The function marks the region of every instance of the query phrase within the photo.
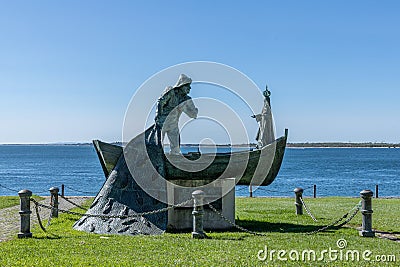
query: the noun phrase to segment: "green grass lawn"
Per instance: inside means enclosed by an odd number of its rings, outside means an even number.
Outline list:
[[[1,209],[14,206],[19,205],[20,201],[19,203],[20,199],[19,196],[0,196],[0,209]],[[37,200],[41,200],[44,198],[37,196],[34,195],[33,197]]]
[[[19,204],[19,197],[17,196],[1,196],[0,199],[0,209],[6,208],[8,207],[15,206]]]
[[[255,236],[238,231],[220,232],[206,232],[211,239],[193,240],[190,233],[173,234],[169,233],[158,236],[116,236],[91,234],[72,230],[72,224],[78,219],[74,216],[62,215],[57,219],[53,219],[46,234],[36,227],[32,231],[34,238],[20,240],[16,239],[0,243],[0,266],[152,266],[379,266],[384,264],[374,261],[376,256],[396,255],[396,262],[386,263],[390,266],[398,266],[400,261],[400,244],[386,239],[360,237],[355,227],[361,226],[361,217],[359,213],[346,228],[334,229],[313,235],[306,235],[305,233],[326,225],[339,218],[358,203],[359,199],[353,198],[334,198],[304,199],[319,222],[314,222],[308,215],[299,216],[295,215],[294,198],[236,198],[237,223],[246,228],[266,234],[266,236]],[[399,233],[400,229],[398,222],[400,199],[373,199],[373,228]],[[322,250],[338,250],[338,258],[342,252],[342,259],[332,261],[326,253],[320,261]],[[317,253],[316,260],[301,261],[302,250],[313,250]],[[345,255],[348,250],[360,252],[360,261],[352,261],[350,255],[347,261]],[[336,244],[338,239],[344,239],[348,242],[345,248],[339,249]],[[258,253],[262,258],[266,246],[268,250],[268,257],[263,262],[257,258]],[[279,260],[277,252],[272,255],[272,262],[269,254],[272,250],[285,252]],[[371,261],[362,259],[363,251],[371,251],[367,256]],[[289,254],[295,259],[297,250],[300,261],[290,259]]]

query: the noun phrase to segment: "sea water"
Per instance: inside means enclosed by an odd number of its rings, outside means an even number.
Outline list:
[[[272,185],[255,188],[254,196],[294,196],[293,189],[297,187],[303,187],[305,196],[311,196],[313,192],[312,185],[317,185],[317,196],[359,196],[359,192],[364,189],[375,190],[375,185],[379,184],[379,196],[400,196],[400,149],[390,148],[286,148],[284,159],[278,175]],[[0,195],[16,195],[19,190],[28,189],[38,195],[48,194],[49,187],[65,185],[66,195],[96,195],[106,180],[93,146],[89,145],[0,145]],[[248,186],[236,186],[236,196],[249,196]],[[218,152],[229,152],[229,148],[218,148]],[[186,151],[191,149],[181,148]]]

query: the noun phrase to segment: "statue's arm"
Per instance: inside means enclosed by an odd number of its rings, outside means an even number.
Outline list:
[[[262,119],[262,114],[255,114],[257,115],[252,115],[251,117],[256,119],[257,123],[258,122]]]
[[[189,97],[187,97],[185,101],[184,103],[183,101],[183,112],[189,116],[191,118],[197,118],[198,112],[198,108],[196,108],[194,104],[192,99]]]

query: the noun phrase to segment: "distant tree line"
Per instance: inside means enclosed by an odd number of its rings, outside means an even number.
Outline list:
[[[395,144],[393,143],[385,143],[379,142],[381,143],[373,142],[358,143],[346,142],[314,142],[305,142],[303,143],[289,143],[288,142],[287,147],[336,147],[340,148],[345,147],[351,147],[372,148],[400,148],[400,143]]]

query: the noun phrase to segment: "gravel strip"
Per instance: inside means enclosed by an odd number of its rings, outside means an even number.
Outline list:
[[[19,212],[20,208],[18,205],[13,207],[5,208],[0,210],[0,242],[10,239],[16,236],[20,229],[20,217]],[[76,207],[59,196],[59,209],[69,210]],[[47,224],[47,220],[49,216],[51,210],[43,208],[39,208],[40,216],[44,225]],[[31,226],[38,224],[35,208],[35,206],[31,201],[31,212],[32,210],[31,219]],[[77,204],[80,205],[86,200],[91,197],[68,197],[68,199]],[[47,198],[39,202],[46,205],[50,205],[50,197],[45,197]],[[83,213],[86,211],[82,211]]]

